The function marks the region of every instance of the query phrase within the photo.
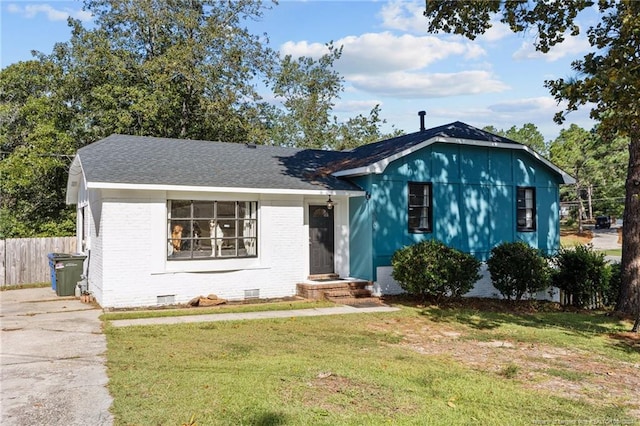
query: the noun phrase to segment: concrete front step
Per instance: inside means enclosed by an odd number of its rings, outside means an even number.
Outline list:
[[[337,280],[329,281],[297,283],[297,295],[304,298],[315,300],[321,300],[325,298],[325,293],[331,291],[345,291],[363,289],[365,289],[373,283],[367,281],[357,280],[339,279]]]
[[[325,298],[334,297],[332,298],[341,297],[355,297],[353,296],[351,291],[347,288],[348,289],[329,290],[324,292],[324,294]]]
[[[338,304],[353,305],[372,305],[370,304],[380,305],[381,303],[378,297],[372,297],[371,291],[368,287],[373,284],[368,281],[344,279],[326,282],[324,281],[313,283],[298,283],[297,290],[298,295],[309,299],[320,300],[325,299]]]

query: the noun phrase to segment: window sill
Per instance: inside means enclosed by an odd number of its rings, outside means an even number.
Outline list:
[[[259,258],[255,258],[236,259],[222,259],[208,260],[204,259],[184,260],[167,260],[165,264],[165,271],[155,273],[158,275],[162,274],[185,273],[205,273],[230,272],[244,270],[270,269],[270,267],[262,264]]]

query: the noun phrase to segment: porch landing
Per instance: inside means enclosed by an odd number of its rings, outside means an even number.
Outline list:
[[[370,287],[374,284],[369,281],[350,278],[340,278],[335,275],[323,275],[321,276],[311,276],[303,283],[297,283],[297,292],[298,296],[314,300],[328,300],[338,304],[356,306],[371,305],[378,306],[382,304],[379,298],[373,296]]]

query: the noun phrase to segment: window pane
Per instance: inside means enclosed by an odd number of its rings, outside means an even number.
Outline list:
[[[226,238],[230,238],[235,237],[237,236],[236,231],[236,221],[234,220],[217,220],[220,225],[224,234],[225,239]]]
[[[170,236],[168,241],[169,253],[172,254],[176,254],[182,251],[183,245],[184,228],[185,223],[184,221],[172,220],[169,223],[169,234]]]
[[[194,210],[194,218],[210,219],[214,218],[214,202],[193,201]]]
[[[224,233],[219,223],[212,219],[209,223],[209,232],[210,246],[212,251],[211,256],[221,256]]]
[[[171,218],[189,218],[191,214],[191,201],[171,201]]]
[[[217,202],[217,218],[236,218],[236,209],[235,211],[236,203],[234,202]]]

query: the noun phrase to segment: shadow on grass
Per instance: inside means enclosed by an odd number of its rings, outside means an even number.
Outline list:
[[[287,424],[288,421],[286,416],[280,413],[270,412],[264,412],[262,413],[257,413],[252,419],[250,424],[257,426],[274,426]]]
[[[624,332],[618,333],[612,333],[608,336],[612,339],[617,341],[616,346],[621,349],[627,352],[632,353],[640,353],[640,333]]]
[[[431,321],[457,323],[482,331],[497,329],[505,325],[514,325],[542,329],[554,329],[580,336],[589,337],[596,335],[627,335],[622,331],[631,326],[625,321],[614,317],[603,311],[576,311],[564,310],[559,304],[551,302],[534,300],[517,302],[497,299],[465,298],[440,301],[432,300],[421,301],[404,296],[387,302],[417,309],[419,314],[428,317]],[[637,348],[640,342],[636,341],[631,344],[626,344],[627,348]]]

